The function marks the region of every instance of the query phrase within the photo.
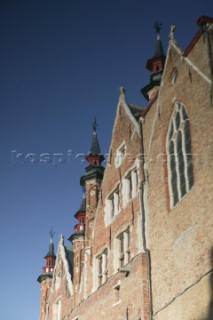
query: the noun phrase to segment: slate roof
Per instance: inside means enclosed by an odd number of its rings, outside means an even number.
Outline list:
[[[80,212],[86,212],[86,199],[87,198],[83,197],[80,208],[78,210],[75,215],[76,218],[78,216],[76,215]]]
[[[45,258],[48,257],[56,257],[54,251],[54,244],[51,242],[49,246],[49,248],[48,252],[45,257]]]
[[[93,134],[91,146],[89,151],[88,154],[96,155],[100,155],[101,153],[100,147],[99,144],[97,134],[95,130],[93,133]]]
[[[162,44],[160,37],[158,37],[156,42],[155,51],[153,56],[152,59],[154,58],[158,58],[164,56],[165,56]]]
[[[64,247],[65,251],[68,264],[69,268],[69,271],[71,275],[71,278],[73,278],[73,274],[74,262],[74,255],[73,248],[72,248],[65,246]]]
[[[138,114],[139,114],[144,111],[146,107],[134,105],[135,104],[128,104],[128,106],[132,114],[136,119],[138,118]]]

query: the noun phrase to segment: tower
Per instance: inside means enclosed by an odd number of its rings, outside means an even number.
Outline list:
[[[81,298],[79,294],[80,288],[82,293],[83,291],[86,296],[87,286],[87,281],[89,280],[84,279],[84,274],[88,268],[91,262],[91,252],[89,254],[87,250],[90,250],[90,240],[92,236],[92,232],[94,223],[95,213],[97,206],[99,194],[104,172],[104,168],[101,164],[104,159],[104,157],[101,153],[97,135],[97,123],[95,119],[92,125],[93,130],[91,147],[90,147],[89,151],[85,157],[89,164],[86,168],[86,173],[81,177],[80,182],[85,191],[79,210],[76,212],[75,217],[78,221],[74,228],[74,233],[70,236],[68,240],[71,241],[74,247],[74,278],[73,276],[75,294],[74,297],[75,300],[74,303],[76,306],[80,302]]]
[[[160,37],[161,23],[157,21],[156,22],[154,26],[157,36],[155,50],[154,54],[152,58],[148,59],[146,66],[147,69],[151,71],[150,82],[150,83],[141,89],[141,91],[144,96],[147,100],[151,100],[154,96],[160,84],[162,77],[166,57],[165,56],[162,43]]]
[[[74,227],[74,233],[70,236],[68,240],[73,244],[74,248],[74,273],[73,277],[75,294],[75,304],[77,305],[78,301],[76,300],[78,296],[78,292],[80,288],[81,281],[84,262],[84,257],[85,235],[85,224],[86,204],[86,200],[84,195],[83,197],[80,208],[78,210],[75,215],[75,217],[78,221],[78,222]]]
[[[40,288],[41,292],[40,297],[40,320],[44,320],[45,318],[46,310],[47,312],[46,307],[48,303],[48,299],[52,282],[53,272],[54,270],[56,257],[54,251],[53,237],[54,233],[52,229],[50,232],[50,242],[48,251],[45,257],[43,258],[46,260],[46,264],[43,268],[43,273],[39,276],[37,280],[40,284]]]
[[[81,177],[80,182],[81,186],[84,187],[86,196],[86,206],[85,229],[85,240],[90,240],[93,227],[94,219],[96,207],[97,207],[98,199],[104,172],[104,167],[100,164],[104,161],[104,157],[101,152],[97,135],[97,123],[95,118],[92,126],[93,130],[92,141],[91,146],[89,151],[85,157],[89,164],[86,168],[86,173]]]

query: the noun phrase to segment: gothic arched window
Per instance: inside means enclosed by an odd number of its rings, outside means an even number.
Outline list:
[[[189,121],[184,105],[176,101],[173,114],[171,118],[167,135],[167,139],[168,171],[169,175],[168,175],[170,195],[170,204],[173,208],[178,202],[183,197],[189,192],[192,187],[194,182],[193,175],[192,160],[191,147],[190,128]]]

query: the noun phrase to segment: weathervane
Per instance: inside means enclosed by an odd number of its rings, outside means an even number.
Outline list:
[[[94,120],[92,124],[93,131],[96,132],[98,125],[97,120],[96,122],[96,117],[94,117]]]
[[[160,34],[162,23],[157,20],[154,24],[154,28],[157,34]]]
[[[53,230],[53,227],[51,227],[51,229],[49,233],[50,235],[50,241],[52,244],[52,240],[55,233]]]

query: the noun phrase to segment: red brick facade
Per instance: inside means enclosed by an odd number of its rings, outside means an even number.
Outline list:
[[[213,243],[213,110],[212,90],[213,62],[213,24],[210,18],[204,17],[200,21],[201,31],[185,54],[178,47],[171,32],[164,70],[160,86],[153,87],[149,95],[152,99],[146,109],[127,104],[124,89],[121,90],[108,158],[103,179],[94,176],[85,180],[86,197],[85,234],[73,238],[73,251],[65,246],[62,239],[60,240],[53,279],[41,282],[41,320],[91,320],[95,318],[106,320],[111,319],[142,320],[208,320],[213,319],[212,249]],[[175,144],[175,163],[170,153],[171,144]],[[51,283],[50,291],[45,289]]]

